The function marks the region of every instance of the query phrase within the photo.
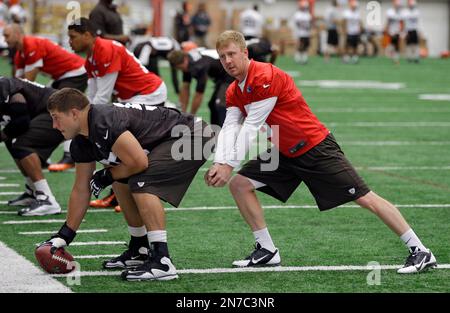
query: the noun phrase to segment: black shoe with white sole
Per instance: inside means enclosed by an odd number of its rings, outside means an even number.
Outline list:
[[[31,188],[27,185],[25,185],[26,189],[25,192],[20,195],[16,198],[7,202],[8,206],[18,206],[29,207],[36,199]]]
[[[251,254],[251,255],[244,259],[235,261],[232,264],[237,267],[245,267],[272,266],[276,266],[280,265],[281,261],[280,255],[278,249],[273,252],[261,247],[260,243],[255,243],[255,250]]]
[[[436,259],[430,250],[423,250],[425,251],[420,250],[416,247],[412,247],[414,248],[410,248],[410,254],[407,258],[404,266],[397,271],[397,273],[402,274],[412,274],[422,272],[428,270],[429,268],[436,267],[437,265]]]
[[[138,281],[161,280],[159,281],[177,279],[178,277],[175,266],[172,263],[171,259],[166,256],[150,256],[150,258],[142,265],[133,270],[126,270],[122,272],[121,276],[123,280],[132,281]]]
[[[40,191],[36,191],[35,194],[36,199],[30,206],[19,210],[18,213],[19,216],[41,216],[57,214],[61,214],[61,208],[54,198],[47,195]]]
[[[104,261],[102,265],[104,269],[118,269],[135,268],[139,266],[144,264],[144,262],[148,259],[149,251],[148,247],[140,247],[138,250],[129,248],[120,255],[116,257],[109,260]]]

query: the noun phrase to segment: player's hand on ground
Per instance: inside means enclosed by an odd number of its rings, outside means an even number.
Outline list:
[[[110,185],[114,182],[114,180],[109,169],[106,168],[95,172],[90,181],[90,186],[92,194],[97,198],[98,198],[103,189]]]

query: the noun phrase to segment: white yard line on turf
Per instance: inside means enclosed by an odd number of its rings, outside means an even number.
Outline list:
[[[49,234],[53,234],[57,232],[57,230],[52,230],[54,231],[38,231],[24,232],[20,232],[17,234],[24,235],[34,235]],[[106,229],[86,229],[84,230],[79,230],[78,229],[77,234],[84,233],[104,233],[109,231]]]
[[[333,107],[331,108],[314,108],[312,112],[335,113],[450,113],[450,109],[441,108],[437,109],[435,108],[421,109],[417,110],[406,108],[339,108]]]
[[[266,267],[244,268],[222,268],[200,269],[177,269],[177,274],[209,274],[232,273],[259,272],[288,272],[311,271],[374,271],[374,266],[354,265],[341,265],[339,266],[291,266],[287,267],[283,266],[275,267]],[[83,272],[76,273],[72,275],[87,276],[118,276],[122,273],[119,271],[85,271]],[[404,265],[381,265],[378,269],[385,270],[396,270]],[[441,264],[435,269],[450,269],[450,264]],[[62,277],[67,276],[62,274],[52,275],[50,276],[57,277]]]
[[[123,241],[94,241],[92,242],[74,242],[70,244],[71,247],[76,246],[88,246],[105,245],[122,245],[126,243]]]
[[[420,96],[419,94],[419,99],[422,100],[442,101],[450,101],[450,94],[421,94]]]
[[[5,177],[0,176],[0,180],[5,180],[7,178]]]
[[[74,259],[95,259],[106,258],[110,258],[117,257],[117,254],[107,254],[103,255],[81,255],[75,256],[74,254]]]
[[[47,274],[43,272],[23,257],[8,247],[2,242],[0,242],[0,272],[1,278],[0,293],[18,293],[22,294],[33,293],[71,293],[70,289]]]
[[[6,221],[1,224],[3,224],[7,225],[24,224],[38,224],[43,223],[41,224],[56,223],[63,223],[67,220],[63,219],[50,219],[46,220],[20,220]]]
[[[450,127],[450,122],[422,122],[418,121],[408,122],[367,122],[324,122],[326,126],[331,127],[341,126],[350,127]]]
[[[24,192],[0,192],[0,196],[5,195],[9,195],[7,196],[12,195],[20,195]]]
[[[237,209],[236,206],[204,206],[200,207],[189,207],[169,208],[165,208],[165,211],[169,212],[180,211],[191,211],[214,210],[233,210]],[[396,207],[401,208],[427,209],[438,208],[450,208],[450,204],[396,204]],[[314,209],[318,207],[315,205],[263,205],[263,209]],[[63,222],[66,220],[38,220],[18,221],[15,220],[11,221],[6,221],[2,224],[22,224],[45,223],[52,223]],[[89,210],[88,209],[88,213],[116,213],[112,208],[108,209],[97,209],[93,208]],[[0,214],[11,215],[16,215],[17,213],[13,211],[0,211]],[[341,205],[340,208],[359,208],[359,205]],[[62,213],[66,213],[68,211],[62,211]]]
[[[398,90],[406,87],[404,83],[389,83],[377,81],[352,80],[351,80],[301,80],[296,83],[301,87],[307,86],[308,87],[331,88],[340,88],[363,89],[368,89],[391,90]]]
[[[20,184],[0,184],[0,187],[20,187]]]

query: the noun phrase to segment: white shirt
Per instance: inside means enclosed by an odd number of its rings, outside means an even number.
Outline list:
[[[231,107],[227,108],[226,117],[223,125],[218,137],[217,145],[215,154],[214,163],[227,164],[234,168],[238,166],[244,160],[246,155],[257,136],[258,132],[265,122],[267,118],[272,111],[277,101],[277,97],[271,97],[245,106],[247,117],[243,115],[239,108],[235,107]],[[244,88],[246,79],[239,84],[241,90]]]
[[[263,28],[264,20],[261,14],[258,12],[252,9],[247,9],[242,12],[240,16],[240,26],[241,32],[245,35],[243,36],[248,36],[261,37]]]
[[[404,9],[402,13],[403,19],[405,23],[405,30],[408,31],[417,31],[419,27],[419,20],[420,14],[418,9],[416,8],[412,8],[412,9],[408,7],[409,8]]]
[[[336,21],[340,19],[340,12],[338,8],[333,6],[332,6],[327,9],[325,17],[327,28],[329,30],[333,29],[337,29]]]
[[[398,35],[401,31],[401,23],[402,19],[403,19],[401,10],[397,10],[394,8],[389,8],[386,14],[387,16],[387,28],[388,34],[392,36],[394,35]]]
[[[298,38],[310,37],[311,33],[311,25],[312,17],[309,11],[305,11],[299,10],[294,14],[293,19],[294,35]]]
[[[361,17],[360,12],[357,8],[357,10],[346,9],[344,13],[344,18],[346,22],[346,31],[347,35],[360,35],[361,31]]]

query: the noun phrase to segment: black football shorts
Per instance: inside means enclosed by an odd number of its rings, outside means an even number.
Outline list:
[[[279,153],[279,165],[275,170],[267,171],[261,171],[261,164],[272,162],[267,156],[269,151],[246,163],[238,173],[239,174],[266,185],[257,189],[285,203],[302,182],[304,182],[314,197],[318,206],[321,211],[330,209],[335,207],[357,199],[366,194],[370,191],[362,179],[351,164],[347,159],[337,143],[333,135],[329,134],[323,141],[302,155],[294,158],[288,158]]]

